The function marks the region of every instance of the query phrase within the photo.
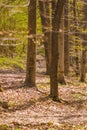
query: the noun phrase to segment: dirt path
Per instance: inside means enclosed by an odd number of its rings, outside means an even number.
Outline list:
[[[0,83],[2,88],[2,92],[0,92],[0,130],[87,130],[87,84],[83,84],[79,83],[76,81],[72,82],[70,81],[69,80],[68,85],[63,86],[59,85],[59,95],[62,100],[62,102],[60,103],[52,101],[48,96],[49,92],[49,79],[47,76],[43,75],[37,75],[37,85],[40,91],[38,91],[33,88],[21,87],[23,83],[25,78],[25,74],[23,73],[19,73],[21,74],[0,74]]]

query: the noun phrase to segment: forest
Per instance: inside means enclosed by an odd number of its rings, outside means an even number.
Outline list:
[[[0,0],[0,130],[87,130],[87,11],[87,0]]]

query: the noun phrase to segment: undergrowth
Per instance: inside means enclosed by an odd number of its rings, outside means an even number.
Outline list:
[[[24,70],[25,68],[25,64],[24,63],[25,61],[26,60],[21,57],[10,58],[6,57],[1,57],[0,60],[0,68],[7,69],[17,69]]]

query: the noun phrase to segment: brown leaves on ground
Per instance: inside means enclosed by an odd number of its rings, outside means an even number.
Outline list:
[[[0,74],[0,84],[3,90],[4,91],[0,91],[0,130],[84,130],[82,129],[87,130],[87,84],[83,83],[83,84],[78,82],[78,81],[79,80],[73,79],[71,81],[67,79],[68,84],[63,86],[59,84],[59,96],[61,100],[61,103],[52,101],[49,97],[49,77],[45,75],[37,75],[37,83],[38,91],[34,88],[22,87],[22,86],[24,82],[25,76],[24,72],[20,74]]]

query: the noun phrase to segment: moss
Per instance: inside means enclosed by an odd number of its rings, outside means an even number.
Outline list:
[[[20,130],[20,128],[14,128],[14,130]]]
[[[1,124],[0,126],[0,130],[9,130],[9,126],[5,124]]]

